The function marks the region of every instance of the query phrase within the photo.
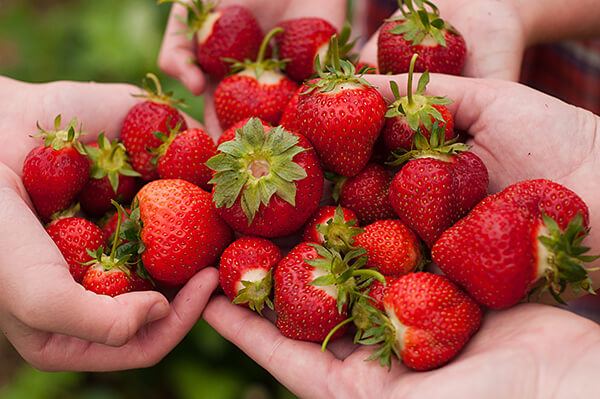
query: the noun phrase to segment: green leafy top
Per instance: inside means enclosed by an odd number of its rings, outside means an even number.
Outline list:
[[[119,175],[132,176],[141,176],[131,166],[129,157],[123,144],[117,139],[110,141],[105,137],[104,133],[100,133],[97,140],[97,147],[86,145],[84,150],[92,161],[92,165],[90,171],[90,177],[94,179],[101,179],[107,176],[113,190],[116,194],[119,183]]]
[[[77,118],[73,118],[64,128],[61,128],[61,116],[59,113],[54,120],[54,130],[46,130],[41,127],[37,121],[36,125],[39,131],[40,132],[35,135],[30,136],[35,138],[44,137],[44,147],[50,147],[54,150],[57,151],[66,147],[73,147],[77,149],[77,151],[84,155],[86,154],[84,148],[78,140],[80,136],[87,134],[81,130],[81,126],[77,128],[78,121]]]
[[[324,246],[332,249],[341,253],[344,253],[352,249],[356,249],[353,246],[355,237],[364,231],[364,230],[357,226],[357,220],[353,219],[348,221],[345,221],[342,207],[338,206],[334,213],[334,217],[328,220],[326,224],[318,224],[315,229],[324,236]]]
[[[162,142],[158,147],[152,148],[147,148],[147,151],[151,153],[154,156],[150,159],[150,163],[155,167],[157,166],[159,161],[161,157],[165,155],[168,149],[171,144],[182,132],[181,128],[184,121],[179,121],[172,129],[170,126],[170,116],[167,121],[168,135],[160,131],[155,131],[151,133]]]
[[[187,19],[181,21],[190,29],[187,32],[188,39],[191,40],[196,32],[201,29],[201,28],[208,16],[218,4],[220,1],[210,2],[212,1],[194,0],[187,1],[181,0],[158,0],[158,4],[171,3],[177,3],[182,5],[188,9]]]
[[[390,33],[402,35],[405,40],[411,42],[412,47],[419,44],[429,35],[434,38],[436,42],[445,47],[447,46],[443,31],[445,29],[457,34],[457,31],[449,24],[439,17],[439,9],[431,2],[427,0],[414,0],[417,9],[413,5],[413,0],[401,0],[399,3],[399,8],[402,13],[402,17],[398,16],[387,20],[390,21],[404,21],[389,31]],[[429,7],[432,11],[428,11],[425,6]]]
[[[295,207],[296,188],[295,181],[307,178],[307,173],[303,167],[293,161],[294,156],[308,149],[298,146],[298,137],[279,126],[265,131],[261,121],[257,118],[251,118],[242,129],[236,129],[236,139],[222,143],[218,148],[219,153],[208,160],[206,164],[211,169],[216,172],[209,183],[214,184],[213,200],[216,206],[231,208],[239,196],[242,209],[247,217],[249,226],[261,204],[267,206],[274,194]]]
[[[234,304],[242,304],[247,303],[249,308],[262,316],[262,311],[265,304],[272,310],[274,310],[274,305],[270,298],[270,296],[273,284],[272,268],[261,281],[255,282],[242,280],[241,282],[244,288],[240,289],[233,301]]]
[[[147,73],[145,78],[142,81],[142,87],[145,93],[139,94],[133,94],[132,97],[144,98],[153,102],[171,105],[186,106],[183,104],[183,100],[176,100],[172,98],[173,92],[163,93],[161,84],[158,78],[155,74],[151,73]]]

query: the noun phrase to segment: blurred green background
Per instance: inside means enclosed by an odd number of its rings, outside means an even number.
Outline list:
[[[174,98],[184,98],[188,106],[185,111],[201,121],[202,115],[202,98],[195,98],[177,82],[159,72],[156,61],[170,5],[158,6],[154,0],[0,0],[0,74],[23,81],[44,82],[55,80],[72,80],[106,82],[125,82],[139,85],[147,71],[158,75],[166,91],[174,91]],[[46,373],[35,370],[24,362],[4,338],[0,339],[0,399],[66,399],[177,398],[244,399],[295,398],[265,371],[201,321],[175,349],[157,365],[148,369],[106,373]]]

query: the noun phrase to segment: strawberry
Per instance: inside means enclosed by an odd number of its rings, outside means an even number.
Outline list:
[[[456,356],[480,327],[483,314],[478,304],[462,290],[444,276],[422,272],[406,274],[394,280],[388,288],[383,300],[385,312],[374,310],[370,318],[375,321],[373,326],[362,333],[359,343],[371,345],[378,344],[378,350],[368,360],[379,358],[382,365],[391,367],[391,354],[393,353],[408,367],[421,371],[434,369],[446,363]]]
[[[131,241],[135,236],[139,237],[139,246],[137,253],[141,253],[141,260],[149,275],[158,282],[173,286],[183,284],[201,269],[215,262],[232,239],[232,232],[216,212],[212,203],[210,194],[190,182],[179,179],[161,179],[150,182],[143,186],[134,199],[129,225],[125,229],[123,236]]]
[[[318,209],[305,224],[303,231],[302,240],[306,242],[313,242],[338,251],[342,251],[353,246],[355,236],[359,234],[362,230],[358,227],[356,215],[349,209],[338,206],[323,206]]]
[[[237,122],[227,129],[219,136],[217,143],[217,147],[221,145],[224,142],[234,140],[236,137],[236,133],[238,129],[242,129],[248,122],[253,117],[247,117]],[[271,129],[271,126],[264,121],[260,120],[265,130]],[[288,130],[292,130],[294,129],[285,128]]]
[[[102,230],[95,224],[85,219],[78,217],[68,217],[52,221],[46,228],[47,233],[55,243],[69,266],[70,273],[77,282],[81,282],[89,266],[84,264],[92,259],[87,250],[94,252],[104,244],[104,239]]]
[[[98,137],[97,142],[84,146],[90,160],[90,178],[77,197],[83,211],[89,216],[98,217],[104,214],[112,207],[111,200],[116,200],[122,203],[130,203],[134,196],[137,189],[135,177],[140,175],[132,169],[124,146],[116,138],[111,142],[101,133]]]
[[[385,279],[385,284],[378,280],[374,280],[370,285],[367,293],[369,298],[369,304],[373,307],[381,311],[385,311],[384,307],[383,300],[388,291],[390,287],[393,283],[398,277],[393,277],[388,275],[384,275]]]
[[[399,220],[395,219],[393,220],[380,220],[363,227],[363,232],[356,236],[354,240],[354,245],[366,249],[367,262],[366,267],[375,269],[385,276],[397,277],[420,269],[424,266],[425,260],[421,250],[421,244],[419,238],[403,223]]]
[[[266,130],[258,118],[251,118],[242,129],[237,130],[235,140],[225,142],[218,147],[219,154],[208,160],[207,165],[216,172],[210,183],[213,183],[213,199],[219,215],[235,230],[245,235],[255,235],[265,237],[279,237],[289,235],[300,229],[313,212],[318,208],[323,189],[323,176],[316,153],[307,139],[300,134],[286,131],[281,127]]]
[[[82,281],[82,285],[88,290],[98,294],[112,296],[112,297],[132,291],[132,280],[124,269],[117,267],[107,267],[98,261],[97,263],[90,265]]]
[[[205,190],[210,191],[211,187],[208,183],[212,176],[212,172],[206,165],[206,161],[213,156],[217,154],[217,148],[212,139],[205,131],[197,128],[193,128],[182,131],[176,128],[169,132],[168,136],[160,132],[155,132],[156,137],[160,139],[162,144],[151,152],[156,155],[152,162],[156,164],[159,177],[165,179],[181,179],[186,180],[200,187]]]
[[[275,59],[264,59],[267,46],[273,35],[281,31],[281,28],[271,30],[262,42],[256,61],[247,60],[242,63],[238,62],[232,65],[232,70],[236,72],[220,81],[214,92],[214,103],[216,114],[222,129],[226,129],[243,118],[255,116],[272,125],[278,125],[286,105],[299,85],[279,71],[285,64]]]
[[[444,233],[432,248],[432,259],[449,278],[466,289],[477,301],[491,308],[500,309],[512,306],[533,292],[549,290],[558,302],[562,302],[560,297],[569,283],[575,291],[583,289],[591,292],[591,281],[584,265],[599,257],[584,255],[588,248],[580,246],[589,229],[588,207],[579,196],[564,186],[548,180],[539,179],[518,182],[483,200],[465,217]]]
[[[387,20],[380,29],[377,40],[377,50],[378,66],[380,74],[398,74],[408,72],[411,58],[414,53],[421,55],[415,66],[415,71],[419,72],[428,71],[457,75],[461,73],[466,57],[466,44],[464,38],[449,24],[439,17],[439,11],[435,5],[429,1],[414,0],[419,9],[414,8],[412,0],[406,0],[398,4],[403,16]],[[430,11],[425,8],[424,4],[430,7]]]
[[[398,218],[390,202],[388,192],[392,177],[384,167],[375,163],[369,163],[356,175],[349,178],[335,178],[336,183],[334,187],[333,197],[340,205],[353,211],[356,215],[360,224],[365,225],[380,220]]]
[[[156,148],[163,143],[152,133],[160,132],[166,135],[177,126],[182,130],[187,130],[187,125],[182,114],[173,106],[179,102],[172,99],[170,93],[163,93],[160,83],[154,74],[146,74],[148,78],[154,83],[155,89],[150,88],[148,80],[144,80],[143,84],[147,94],[137,96],[146,100],[133,106],[126,115],[122,125],[120,137],[131,159],[134,169],[141,174],[142,179],[146,181],[158,179],[158,172],[152,162],[154,155],[149,151]]]
[[[279,124],[289,130],[298,131],[297,118],[297,107],[302,93],[303,93],[311,88],[307,84],[312,84],[316,82],[316,79],[312,79],[299,86],[290,99],[284,109]]]
[[[64,210],[73,204],[77,195],[88,181],[90,173],[89,161],[78,139],[82,132],[76,129],[77,119],[72,119],[66,127],[61,128],[61,118],[59,114],[54,121],[54,130],[46,130],[37,125],[40,133],[33,137],[44,137],[44,144],[31,150],[26,157],[23,164],[22,177],[23,183],[42,221],[47,222],[51,219],[53,214]]]
[[[273,243],[266,238],[248,236],[237,239],[226,248],[220,258],[219,271],[220,285],[227,296],[236,304],[242,304],[261,314],[265,304],[273,310],[273,304],[270,299],[273,283],[273,269],[282,258],[281,250]]]
[[[408,152],[398,159],[398,164],[409,158],[409,160],[393,178],[389,190],[389,198],[392,206],[402,221],[418,235],[430,249],[443,232],[468,213],[487,194],[488,178],[487,170],[481,159],[471,152],[467,151],[468,146],[450,141],[439,143],[439,137],[444,134],[436,121],[429,143],[419,132],[415,137],[416,150]]]
[[[110,213],[100,220],[99,224],[102,230],[104,241],[105,247],[110,247],[114,239],[114,235],[117,229],[118,225],[119,216],[117,212],[110,214]],[[127,220],[130,212],[129,208],[125,208],[123,214],[122,219],[123,221]]]
[[[247,59],[253,59],[257,56],[263,36],[262,30],[254,15],[248,8],[238,5],[232,5],[221,7],[217,6],[219,2],[196,0],[185,2],[178,0],[159,0],[159,4],[170,2],[182,3],[188,9],[187,22],[189,28],[188,39],[195,38],[196,46],[196,61],[203,70],[218,79],[222,79],[230,70],[228,59],[243,61]]]
[[[348,61],[340,60],[336,53],[336,35],[332,40],[334,67],[329,67],[327,73],[320,71],[320,78],[302,95],[297,107],[297,124],[299,130],[311,141],[320,157],[324,169],[348,177],[354,176],[364,168],[370,159],[375,142],[384,123],[385,104],[381,95],[361,77],[357,76],[353,65]]]
[[[454,121],[452,115],[446,106],[453,101],[443,97],[424,95],[429,78],[429,74],[427,70],[420,76],[416,92],[412,93],[412,81],[415,62],[418,54],[414,54],[411,61],[408,78],[407,96],[401,98],[396,82],[390,80],[390,85],[395,98],[394,102],[388,106],[385,125],[381,133],[384,142],[389,151],[401,149],[408,151],[412,149],[415,133],[418,129],[429,141],[433,123],[437,120],[444,133],[445,140],[450,140],[454,138]]]

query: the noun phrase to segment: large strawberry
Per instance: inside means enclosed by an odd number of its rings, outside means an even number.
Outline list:
[[[482,318],[481,309],[474,300],[444,276],[429,273],[420,272],[407,274],[392,281],[383,299],[385,312],[375,311],[371,316],[374,326],[364,332],[359,342],[365,344],[379,344],[378,351],[368,359],[379,358],[382,365],[391,366],[391,354],[394,353],[406,366],[419,371],[434,369],[446,363],[456,356],[480,326]]]
[[[78,199],[82,209],[88,215],[94,217],[102,216],[112,207],[111,200],[116,200],[122,203],[129,204],[136,193],[136,178],[139,174],[132,169],[129,158],[122,143],[115,139],[111,142],[101,132],[96,143],[84,146],[91,163],[90,178],[79,194]]]
[[[385,103],[381,95],[361,77],[356,75],[354,66],[348,61],[340,60],[334,50],[333,61],[334,67],[328,67],[328,72],[320,72],[320,78],[312,85],[312,89],[302,94],[297,107],[297,125],[300,132],[306,135],[313,144],[322,162],[324,169],[348,177],[355,175],[366,166],[371,156],[375,142],[384,123]],[[332,49],[336,49],[336,35],[332,39]]]
[[[153,132],[160,132],[166,135],[177,126],[183,130],[188,128],[182,114],[173,106],[179,103],[171,98],[171,93],[163,93],[160,83],[154,74],[146,74],[148,78],[154,83],[155,89],[151,88],[147,79],[144,80],[144,87],[147,94],[137,96],[146,99],[133,106],[126,115],[121,128],[121,139],[131,159],[134,169],[139,172],[144,180],[153,180],[158,178],[158,172],[152,161],[154,157],[150,150],[154,149],[161,145],[161,140],[155,136]]]
[[[45,222],[49,221],[53,214],[64,210],[72,205],[77,195],[89,179],[90,167],[88,159],[78,139],[81,134],[81,130],[77,128],[77,119],[72,119],[66,127],[61,128],[61,117],[59,114],[54,121],[54,130],[45,130],[38,125],[40,133],[33,137],[44,137],[44,144],[31,150],[24,160],[22,180],[40,218]]]
[[[591,290],[591,282],[584,264],[598,258],[585,255],[586,249],[580,245],[589,230],[588,208],[581,198],[566,187],[548,180],[539,179],[519,182],[508,187],[499,193],[489,196],[479,204],[465,217],[444,233],[432,248],[432,258],[449,278],[465,288],[480,303],[492,308],[506,308],[519,302],[534,289],[548,290],[561,302],[560,296],[569,283],[575,290]]]
[[[69,270],[71,274],[76,281],[81,282],[89,266],[85,263],[89,261],[93,258],[88,254],[88,250],[94,252],[104,245],[104,238],[102,230],[95,224],[85,219],[78,217],[66,217],[54,221],[47,226],[46,231],[56,244],[69,266]]]
[[[413,94],[412,83],[415,62],[418,54],[414,54],[411,60],[407,86],[407,96],[400,96],[396,82],[390,80],[390,85],[395,98],[394,102],[389,105],[386,114],[386,121],[381,134],[388,151],[394,151],[400,149],[411,150],[415,133],[419,130],[429,141],[433,124],[437,120],[439,124],[444,130],[444,136],[446,140],[454,139],[454,121],[452,115],[446,106],[453,101],[443,97],[426,95],[424,94],[429,78],[429,74],[426,70],[419,79],[417,90]]]
[[[273,309],[271,298],[273,282],[273,270],[282,258],[282,253],[278,246],[266,238],[248,236],[237,239],[226,248],[221,256],[219,266],[219,276],[220,284],[224,292],[234,303],[247,306],[261,314],[265,304],[271,309]]]
[[[439,17],[439,11],[434,4],[426,0],[414,0],[418,8],[414,8],[412,0],[399,1],[399,8],[403,15],[387,20],[380,29],[378,36],[377,49],[378,67],[380,73],[385,74],[389,73],[396,74],[408,72],[411,58],[414,53],[421,55],[415,66],[417,72],[429,71],[457,75],[461,73],[466,57],[466,44],[464,38],[449,24]],[[426,4],[431,10],[425,9]]]
[[[238,5],[218,6],[218,2],[197,0],[186,2],[178,0],[159,0],[159,4],[167,2],[176,2],[182,4],[188,8],[187,23],[189,30],[189,40],[195,38],[196,46],[196,61],[203,70],[217,78],[223,78],[230,70],[230,64],[226,59],[231,59],[242,62],[246,59],[254,59],[258,53],[263,36],[263,32],[256,18],[248,8]]]
[[[318,208],[323,188],[323,176],[317,155],[309,142],[303,135],[287,131],[280,127],[266,130],[258,118],[251,118],[242,129],[237,130],[235,140],[227,141],[217,147],[220,153],[208,161],[207,165],[216,172],[210,183],[213,183],[213,198],[219,214],[235,230],[246,235],[256,235],[264,237],[277,237],[289,235],[300,229],[313,212]]]
[[[283,74],[280,69],[285,64],[275,59],[265,59],[265,53],[268,44],[273,35],[281,31],[281,28],[270,31],[263,41],[256,61],[246,60],[242,63],[238,62],[232,65],[232,70],[236,72],[220,81],[214,92],[214,102],[216,114],[222,129],[226,129],[235,123],[245,118],[255,116],[272,125],[278,125],[286,105],[298,87],[298,84]]]
[[[161,179],[147,183],[136,195],[124,237],[130,239],[134,238],[136,228],[140,240],[138,252],[145,268],[153,279],[169,285],[183,284],[201,269],[216,262],[232,237],[232,232],[225,222],[220,218],[214,208],[210,193],[187,181],[179,179]]]
[[[409,160],[393,178],[389,190],[389,196],[392,206],[402,221],[418,234],[430,249],[443,232],[464,216],[480,201],[487,195],[488,179],[487,170],[481,159],[467,149],[463,144],[450,142],[440,143],[441,129],[435,121],[431,138],[429,142],[419,132],[415,137],[415,150],[408,152],[398,159],[398,163]]]

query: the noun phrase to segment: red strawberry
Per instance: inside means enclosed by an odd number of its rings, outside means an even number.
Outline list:
[[[213,185],[213,198],[219,214],[235,230],[246,235],[256,235],[264,237],[279,237],[289,235],[300,229],[313,212],[318,208],[323,188],[323,177],[318,158],[309,141],[303,136],[297,133],[289,132],[280,127],[266,130],[258,118],[252,118],[237,132],[235,140],[225,142],[219,146],[219,154],[208,161],[207,165],[216,172],[212,180]]]
[[[306,223],[303,231],[302,240],[306,242],[313,242],[338,251],[343,251],[349,249],[354,242],[354,237],[362,231],[358,226],[356,220],[356,215],[349,209],[338,206],[323,206],[316,211]]]
[[[247,236],[238,239],[225,248],[221,257],[219,267],[220,285],[227,296],[235,303],[247,306],[261,314],[264,304],[273,310],[273,305],[270,298],[273,284],[273,269],[282,258],[281,250],[272,242],[264,238]]]
[[[396,100],[388,106],[385,125],[381,134],[388,151],[394,151],[400,149],[408,151],[412,149],[415,133],[419,130],[429,141],[433,124],[437,120],[440,126],[444,131],[444,140],[450,140],[454,138],[454,121],[452,115],[446,106],[453,101],[442,97],[424,95],[426,86],[429,81],[429,74],[426,70],[420,77],[416,93],[412,93],[412,82],[414,65],[418,54],[414,54],[411,60],[408,78],[407,96],[401,98],[397,84],[393,81],[389,81]]]
[[[392,177],[383,166],[375,163],[370,163],[356,175],[350,178],[342,178],[336,184],[333,195],[334,199],[338,201],[340,205],[353,211],[356,215],[360,224],[365,225],[380,220],[398,218],[390,202],[388,192]]]
[[[114,236],[118,226],[118,211],[109,216],[107,214],[106,219],[103,218],[99,223],[102,229],[105,247],[109,247],[113,244]],[[128,220],[129,209],[125,208],[122,217],[123,221]]]
[[[388,276],[384,276],[386,283],[384,284],[378,280],[374,280],[370,285],[367,293],[369,297],[369,305],[381,311],[385,311],[384,307],[383,300],[388,291],[390,287],[397,278],[397,277]]]
[[[112,296],[112,297],[132,291],[132,280],[125,270],[116,267],[106,269],[101,263],[97,263],[90,266],[83,279],[82,284],[87,290],[94,292],[98,294]]]
[[[70,273],[76,281],[81,282],[89,266],[84,264],[92,259],[87,250],[94,252],[105,244],[102,230],[95,224],[85,219],[78,217],[68,217],[51,222],[45,230],[55,243],[69,266]]]
[[[212,172],[206,165],[206,161],[213,156],[217,154],[217,148],[210,136],[203,130],[197,128],[193,128],[182,131],[176,129],[170,131],[168,136],[161,133],[156,133],[157,136],[163,143],[152,152],[156,154],[154,161],[156,164],[159,177],[165,179],[181,179],[186,180],[208,191],[211,191],[211,186],[208,182],[212,176]]]
[[[178,103],[171,98],[171,93],[163,93],[159,82],[156,76],[152,74],[146,74],[152,80],[156,87],[155,91],[150,88],[147,80],[143,80],[147,95],[142,95],[146,100],[135,105],[129,110],[123,122],[121,130],[121,139],[131,159],[134,169],[139,172],[144,180],[153,180],[158,178],[158,172],[151,161],[155,156],[149,151],[161,145],[161,141],[152,133],[159,132],[166,134],[177,127],[182,130],[187,130],[187,125],[182,115],[173,105]]]
[[[248,122],[253,117],[247,117],[237,122],[223,132],[220,136],[217,142],[217,147],[221,145],[224,142],[234,140],[236,136],[236,131],[243,128]],[[267,130],[271,128],[271,126],[262,120],[260,120],[262,124],[264,129]],[[286,130],[294,130],[289,128]]]
[[[289,130],[294,131],[298,131],[297,118],[297,107],[302,93],[310,89],[310,86],[307,84],[312,84],[317,81],[313,78],[304,84],[300,85],[290,99],[285,107],[279,123],[282,126]]]
[[[419,239],[403,222],[397,220],[380,220],[363,227],[363,232],[355,237],[354,244],[367,250],[367,262],[366,267],[377,269],[382,275],[397,277],[422,268],[425,262],[421,249],[421,244]]]
[[[370,359],[379,358],[382,365],[391,366],[390,357],[392,352],[398,356],[406,366],[416,370],[430,370],[445,364],[458,354],[480,326],[482,318],[481,310],[478,304],[449,280],[443,276],[422,272],[406,274],[394,280],[388,288],[383,301],[386,315],[376,312],[381,321],[381,325],[364,332],[360,342],[368,344],[380,343],[379,349]]]
[[[82,209],[88,216],[99,217],[112,208],[111,199],[127,204],[131,202],[137,190],[135,177],[140,175],[132,169],[124,146],[116,139],[111,142],[101,132],[96,143],[85,146],[91,165],[90,178],[79,194],[78,199]]]
[[[387,20],[381,28],[378,35],[377,52],[379,72],[383,74],[391,73],[396,74],[408,72],[411,58],[414,53],[421,55],[415,66],[415,71],[422,72],[426,70],[455,75],[460,75],[466,58],[466,44],[464,38],[449,24],[439,17],[439,10],[430,2],[423,2],[430,7],[431,11],[426,10],[419,2],[419,8],[415,10],[411,0],[403,1],[408,9],[407,11],[402,3],[399,8],[404,16]]]
[[[36,210],[42,220],[46,222],[50,220],[53,214],[64,210],[72,205],[77,195],[89,179],[90,169],[89,162],[81,145],[78,141],[81,131],[76,129],[77,119],[72,119],[65,128],[61,128],[61,118],[59,114],[54,120],[55,130],[44,130],[38,125],[40,133],[33,137],[44,137],[44,144],[31,150],[24,160],[22,177],[24,186],[32,200]]]
[[[232,238],[232,232],[216,212],[212,203],[210,194],[192,183],[179,179],[160,179],[146,184],[136,195],[130,219],[142,226],[139,235],[141,242],[140,252],[143,265],[153,279],[169,285],[177,285],[185,283],[199,270],[214,263],[219,257]]]
[[[417,134],[415,143],[417,149],[400,158],[399,162],[412,157],[393,178],[389,190],[389,196],[392,206],[402,221],[414,231],[430,249],[443,232],[468,213],[487,194],[488,178],[487,170],[480,158],[465,149],[469,148],[459,143],[440,145],[439,138],[440,131],[436,121],[429,144],[421,134]]]
[[[584,255],[586,248],[579,245],[587,234],[589,219],[587,205],[573,192],[560,184],[540,179],[520,182],[508,187],[501,192],[488,197],[479,204],[465,217],[444,233],[432,248],[432,257],[435,262],[449,278],[465,288],[477,301],[489,307],[499,309],[509,307],[519,302],[534,289],[548,290],[561,302],[560,295],[569,283],[576,290],[582,289],[591,290],[591,282],[584,264],[598,258]]]
[[[385,103],[379,92],[360,77],[356,76],[354,66],[348,62],[334,57],[334,65],[328,73],[322,73],[310,92],[302,95],[297,106],[297,122],[299,130],[311,141],[320,157],[324,169],[341,175],[350,177],[355,175],[366,166],[371,156],[375,142],[384,123]],[[335,35],[331,45],[335,47]]]
[[[258,117],[272,125],[278,125],[286,105],[298,87],[297,83],[284,75],[280,70],[284,63],[274,59],[264,59],[268,43],[275,33],[280,32],[281,28],[272,30],[265,38],[255,62],[248,60],[242,63],[236,63],[231,67],[237,72],[221,80],[217,86],[214,95],[214,102],[216,114],[222,129],[226,129],[242,119],[254,116]]]

